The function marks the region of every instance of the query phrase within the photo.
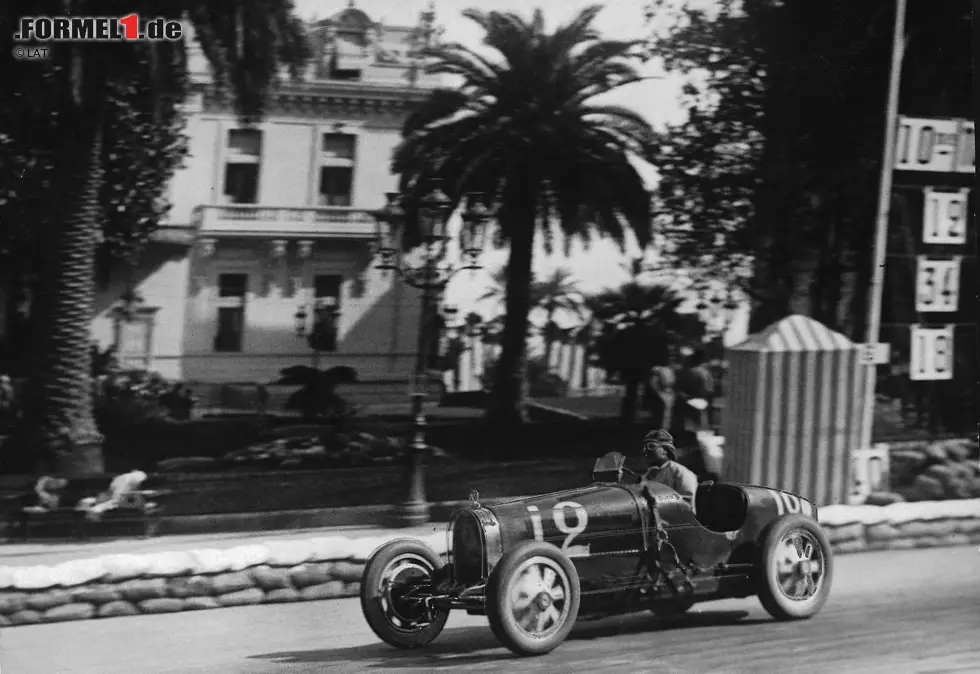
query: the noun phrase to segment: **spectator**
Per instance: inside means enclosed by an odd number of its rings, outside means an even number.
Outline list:
[[[686,444],[693,444],[696,432],[704,429],[704,421],[714,397],[713,386],[713,378],[705,362],[704,352],[700,349],[695,351],[688,357],[685,367],[678,373],[677,380],[678,399],[677,403],[681,410],[675,417],[680,426],[679,430]]]
[[[98,521],[104,513],[130,503],[134,499],[139,499],[138,489],[147,478],[147,474],[140,470],[133,470],[124,474],[118,475],[111,482],[108,490],[95,497],[84,498],[76,505],[76,509],[85,512],[86,519],[93,521]],[[150,508],[155,504],[145,504]]]
[[[23,504],[26,512],[44,512],[58,508],[60,504],[61,492],[67,485],[67,480],[44,475],[35,482],[34,491]]]
[[[650,417],[650,426],[654,428],[668,428],[671,424],[675,399],[675,375],[668,358],[667,362],[654,366],[646,386],[644,398]]]

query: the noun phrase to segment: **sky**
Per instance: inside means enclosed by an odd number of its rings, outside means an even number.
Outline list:
[[[646,36],[644,7],[648,0],[608,0],[604,3],[593,0],[435,0],[436,21],[445,31],[441,39],[476,47],[482,38],[482,32],[477,25],[460,15],[466,9],[513,11],[529,17],[534,8],[542,9],[547,31],[568,21],[584,8],[594,4],[605,4],[594,23],[604,37],[619,39],[638,39]],[[535,257],[534,273],[542,278],[562,266],[572,271],[581,291],[589,293],[615,286],[629,279],[622,265],[626,260],[616,244],[597,239],[586,253],[579,244],[574,244],[570,256],[566,258],[559,249],[549,257],[539,245]],[[641,75],[653,78],[626,86],[611,95],[604,101],[633,109],[644,117],[656,128],[684,120],[685,114],[680,102],[681,77],[664,73],[656,62],[642,66]],[[480,305],[476,302],[488,287],[489,273],[506,264],[507,252],[488,249],[481,259],[484,271],[459,273],[448,288],[446,302],[465,309],[460,312],[465,314],[475,306],[486,316],[498,314],[503,308],[486,303]],[[429,0],[355,0],[354,5],[375,20],[388,25],[414,26]],[[349,0],[293,0],[298,14],[306,19],[327,17],[345,8]],[[726,338],[729,343],[740,341],[744,337],[747,326],[747,312],[737,315]],[[639,171],[652,188],[656,185],[656,171],[648,165],[636,161]],[[633,257],[641,252],[632,241],[627,254]]]

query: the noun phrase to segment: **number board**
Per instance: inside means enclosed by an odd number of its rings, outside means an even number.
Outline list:
[[[963,189],[955,192],[945,191],[936,191],[931,186],[924,188],[923,243],[927,244],[950,245],[965,245],[966,239],[969,189]]]
[[[911,350],[910,379],[914,381],[949,380],[953,378],[954,346],[954,326],[950,325],[940,328],[925,328],[914,324],[911,328]]]
[[[933,172],[954,172],[957,167],[957,157],[960,146],[960,119],[933,119],[900,117],[896,139],[895,170]]]
[[[929,312],[956,312],[958,308],[958,296],[961,262],[962,258],[958,256],[951,259],[931,259],[926,256],[917,256],[916,288],[916,312],[924,313]]]

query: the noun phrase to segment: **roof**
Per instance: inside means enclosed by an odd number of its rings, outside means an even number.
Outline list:
[[[828,328],[812,318],[801,315],[792,315],[769,326],[762,331],[750,336],[744,341],[731,347],[732,350],[747,351],[784,351],[796,352],[807,351],[831,351],[854,349],[854,344],[845,336]]]

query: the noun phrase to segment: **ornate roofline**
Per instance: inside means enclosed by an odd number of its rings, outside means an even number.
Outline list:
[[[280,114],[298,113],[305,116],[325,114],[333,112],[354,113],[383,112],[400,116],[425,99],[429,93],[428,89],[406,86],[401,87],[340,82],[304,82],[283,84],[270,92],[268,107],[269,113]],[[194,87],[195,91],[202,94],[201,104],[205,112],[230,112],[230,103],[220,98],[212,85],[200,83]]]

